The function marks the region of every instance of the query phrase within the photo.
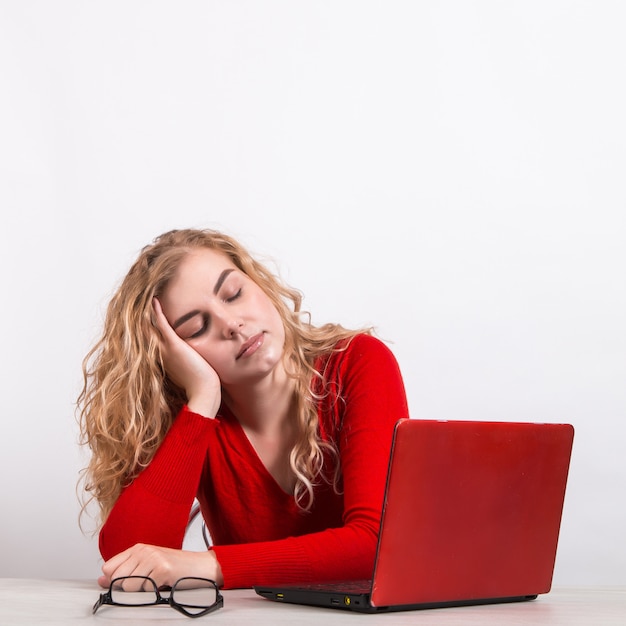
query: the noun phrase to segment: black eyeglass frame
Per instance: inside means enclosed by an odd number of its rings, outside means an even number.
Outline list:
[[[171,588],[169,597],[165,597],[161,594],[156,582],[150,577],[133,575],[129,576],[119,577],[111,581],[108,591],[100,594],[99,598],[94,605],[92,611],[93,615],[103,605],[131,607],[141,607],[162,605],[166,604],[185,615],[193,618],[205,615],[223,607],[223,598],[215,581],[210,579],[195,577],[184,577],[177,580]],[[216,594],[216,601],[209,607],[196,606],[196,608],[204,609],[196,613],[192,613],[187,610],[184,605],[177,603],[174,598],[174,593],[179,583],[190,580],[201,581],[205,583],[209,583],[215,588]],[[113,589],[114,585],[120,581],[129,579],[142,579],[150,582],[153,587],[155,600],[150,602],[128,604],[115,602],[112,597]]]

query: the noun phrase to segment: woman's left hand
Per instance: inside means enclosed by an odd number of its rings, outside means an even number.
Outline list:
[[[213,580],[220,586],[224,583],[220,567],[214,552],[210,550],[199,552],[188,551],[143,544],[137,544],[106,561],[102,568],[103,574],[97,581],[101,586],[107,588],[114,578],[132,575],[150,577],[155,581],[158,587],[165,586],[173,586],[178,579],[188,576],[206,578]],[[125,591],[138,590],[136,581],[128,581],[123,587]]]

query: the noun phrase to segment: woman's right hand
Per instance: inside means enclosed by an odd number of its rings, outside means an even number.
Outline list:
[[[187,405],[191,411],[207,417],[214,418],[219,408],[221,401],[221,383],[216,372],[204,358],[176,334],[163,313],[160,303],[157,298],[153,298],[153,305],[157,327],[161,335],[162,341],[161,347],[164,366],[168,377],[177,385],[184,389],[187,397]]]

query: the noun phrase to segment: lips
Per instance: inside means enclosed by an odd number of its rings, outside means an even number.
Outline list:
[[[264,340],[264,333],[258,333],[245,341],[237,355],[236,360],[243,358],[248,357],[255,353],[259,347],[263,344]]]

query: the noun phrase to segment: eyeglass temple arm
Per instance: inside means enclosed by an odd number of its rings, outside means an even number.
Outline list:
[[[188,529],[197,516],[201,515],[200,504],[195,500],[191,508],[187,524]],[[207,548],[211,548],[211,543],[208,535],[208,531],[203,517],[202,522],[201,530],[204,543]]]

